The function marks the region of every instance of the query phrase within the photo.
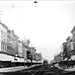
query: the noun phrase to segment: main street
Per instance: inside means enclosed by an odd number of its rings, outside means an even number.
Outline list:
[[[75,72],[70,72],[62,70],[50,64],[46,65],[41,65],[34,67],[29,68],[18,71],[13,72],[1,73],[1,75],[75,75]]]

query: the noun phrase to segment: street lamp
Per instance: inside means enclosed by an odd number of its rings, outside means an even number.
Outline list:
[[[39,3],[35,0],[34,2],[35,4],[35,8],[36,6],[37,8],[36,3]]]
[[[17,60],[17,56],[19,55],[15,54],[14,57],[14,69],[15,67],[15,60]]]
[[[25,61],[27,58],[27,49],[24,49],[24,54],[23,52],[24,58],[24,68],[25,66]]]

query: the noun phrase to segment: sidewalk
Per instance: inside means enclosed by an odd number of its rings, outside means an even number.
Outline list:
[[[69,71],[75,71],[75,67],[67,69],[65,69],[63,70],[67,71],[71,72]]]
[[[68,72],[75,71],[75,67],[70,68],[66,69],[63,69],[56,64],[55,66],[60,69]]]
[[[54,66],[62,70],[65,70],[63,69],[59,66],[57,65],[59,64],[55,64]]]
[[[21,66],[13,67],[4,68],[0,68],[0,73],[13,72],[19,71],[24,69],[28,69],[35,66],[36,65],[34,65],[29,67],[25,66]]]

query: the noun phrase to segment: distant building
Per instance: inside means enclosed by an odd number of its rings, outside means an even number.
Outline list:
[[[59,54],[54,56],[54,62],[58,62],[62,60],[62,57],[60,52]]]
[[[20,41],[19,39],[18,46],[18,53],[19,57],[24,58],[26,61],[27,57],[27,48],[23,42],[24,41]]]
[[[42,60],[42,56],[41,53],[35,53],[35,60],[37,61],[41,61]]]
[[[22,52],[24,60],[28,59],[27,58],[27,48],[22,42],[23,46],[23,54]]]
[[[71,31],[72,35],[72,37],[73,49],[72,53],[75,55],[75,25]]]
[[[70,57],[70,50],[67,48],[69,48],[67,44],[69,43],[67,42],[63,42],[62,46],[63,44],[63,59]]]
[[[74,37],[70,36],[66,39],[67,43],[68,50],[71,50],[72,52],[73,48],[72,42],[73,38]]]
[[[31,54],[33,61],[35,59],[35,55],[36,51],[35,47],[30,47],[31,49]]]
[[[23,57],[23,48],[22,41],[18,41],[18,55],[19,57]]]
[[[24,54],[23,52],[24,59],[30,59],[30,56],[31,50],[29,46],[30,42],[30,40],[25,38],[22,42],[23,42],[23,50]]]
[[[22,40],[22,45],[23,45],[23,57],[25,61],[26,59],[30,59],[30,53],[31,53],[31,50],[30,50],[29,44],[27,45],[26,42],[24,40]],[[27,42],[27,43],[29,43]]]
[[[15,41],[14,42],[15,52],[18,56],[18,41],[19,37],[15,34],[13,30],[12,29],[14,39]]]
[[[25,45],[29,47],[30,41],[29,39],[24,39],[23,42]]]
[[[70,36],[66,39],[67,43],[68,44],[66,44],[68,56],[71,56],[73,54],[71,53],[73,49],[73,44],[72,40],[73,40],[72,36]]]

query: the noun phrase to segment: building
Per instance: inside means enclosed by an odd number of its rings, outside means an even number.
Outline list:
[[[29,39],[25,39],[23,40],[23,44],[24,48],[23,46],[24,49],[22,50],[26,53],[24,53],[24,57],[25,59],[29,59],[30,61],[31,57],[30,52],[31,54],[31,48],[29,47],[30,41]]]
[[[23,56],[23,48],[22,41],[18,41],[18,56],[22,58]]]
[[[63,60],[62,57],[62,53],[60,51],[60,53],[54,56],[54,62],[58,62],[62,60]]]
[[[18,39],[19,37],[15,35],[15,34],[13,30],[12,31],[8,29],[7,32],[7,53],[14,56],[17,54],[18,54]]]
[[[67,43],[68,44],[66,44],[68,56],[72,56],[73,44],[72,40],[72,36],[70,36],[66,39]]]
[[[14,40],[15,40],[14,42],[15,54],[16,52],[15,56],[17,54],[18,56],[18,41],[19,37],[15,34],[13,30],[12,29]]]
[[[75,25],[71,31],[72,35],[72,39],[73,47],[73,53],[75,56]]]
[[[12,31],[8,29],[7,32],[7,53],[13,56],[15,56],[15,50],[14,43],[15,41],[13,35],[13,31]]]
[[[8,29],[7,32],[7,54],[9,55],[10,59],[10,61],[14,62],[15,60],[16,55],[18,55],[18,38],[20,38],[16,35],[15,34],[13,30]]]
[[[37,61],[41,61],[42,60],[42,56],[41,53],[35,53],[35,60]]]
[[[7,52],[7,31],[8,27],[4,24],[0,22],[0,52],[8,53]]]
[[[26,43],[22,43],[24,42],[19,40],[18,45],[18,54],[19,58],[22,62],[26,62],[25,61],[27,58],[27,48],[25,44]]]
[[[25,42],[24,44],[22,40],[22,44],[23,48],[22,46],[23,51],[22,54],[24,59],[24,63],[27,59],[27,50],[28,48],[25,44]]]
[[[9,57],[8,52],[7,45],[8,45],[7,40],[7,33],[8,27],[4,24],[0,22],[0,60],[3,61],[11,61],[13,59],[14,60],[10,55]]]
[[[29,47],[30,41],[30,40],[25,38],[23,41],[24,44]]]
[[[29,47],[31,48],[31,52],[32,60],[36,59],[35,58],[35,55],[36,51],[35,47]]]

